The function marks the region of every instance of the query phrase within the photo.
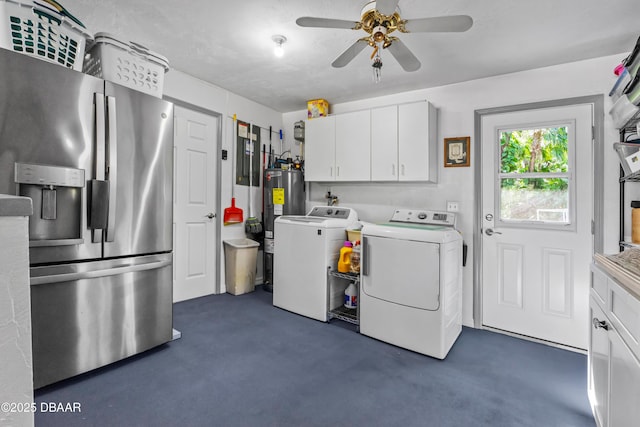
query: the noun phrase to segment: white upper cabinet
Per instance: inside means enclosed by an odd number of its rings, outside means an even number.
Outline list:
[[[437,110],[429,103],[424,101],[414,103],[402,104],[398,106],[398,153],[399,173],[398,180],[403,181],[420,181],[437,182],[437,173],[438,167],[437,158],[437,131],[436,127],[437,121]]]
[[[394,105],[387,107],[375,108],[371,110],[371,181],[398,181],[398,107]]]
[[[371,136],[371,115],[370,110],[364,110],[335,116],[336,123],[335,126],[335,144],[336,181],[369,181],[371,178],[370,170]]]
[[[421,101],[341,114],[307,121],[305,132],[305,181],[408,181],[437,182],[437,109],[425,101]]]
[[[335,180],[335,116],[329,116],[307,120],[305,126],[305,180],[310,181],[331,181]]]

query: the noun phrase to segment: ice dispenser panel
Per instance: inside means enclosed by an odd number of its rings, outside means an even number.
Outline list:
[[[19,163],[15,163],[15,180],[17,187],[17,194],[21,196],[30,197],[33,203],[34,213],[30,218],[29,225],[30,246],[46,246],[69,245],[82,243],[82,190],[85,185],[85,175],[84,170],[64,167]]]

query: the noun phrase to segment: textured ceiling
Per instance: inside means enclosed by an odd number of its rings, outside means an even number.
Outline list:
[[[245,0],[231,1],[209,0],[62,0],[62,4],[85,24],[91,32],[108,32],[123,40],[135,41],[168,58],[171,67],[282,112],[305,109],[308,99],[325,98],[332,104],[404,91],[430,87],[630,51],[640,33],[640,8],[637,0],[399,0],[401,16],[406,19],[462,14],[472,16],[475,25],[464,33],[399,34],[401,38],[423,64],[417,72],[406,73],[388,52],[383,51],[382,82],[373,83],[369,48],[364,50],[346,67],[339,69],[330,67],[333,60],[365,33],[353,30],[301,28],[294,22],[300,15],[357,21],[366,1],[328,0]],[[271,37],[276,33],[287,37],[284,58],[275,58]]]

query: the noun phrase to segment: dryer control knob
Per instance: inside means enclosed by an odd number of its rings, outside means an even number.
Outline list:
[[[422,212],[418,214],[418,219],[423,220],[427,218],[427,214],[423,212]]]

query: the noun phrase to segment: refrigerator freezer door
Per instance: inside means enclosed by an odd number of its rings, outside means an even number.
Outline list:
[[[172,250],[173,154],[173,104],[125,87],[106,82],[105,93],[107,110],[106,173],[110,186],[108,225],[104,247],[104,257],[112,257],[167,252]]]
[[[31,269],[31,301],[33,345],[34,387],[38,388],[108,364],[172,340],[172,254],[159,255],[53,266],[36,267]]]
[[[101,243],[93,244],[90,231],[87,226],[87,202],[90,195],[85,180],[94,176],[93,163],[96,134],[94,93],[103,91],[104,84],[102,80],[49,63],[0,48],[0,193],[24,195],[33,199],[34,213],[30,218],[30,262],[34,264],[96,258],[101,257]],[[61,182],[57,174],[51,171],[65,171],[85,178],[71,182]],[[25,174],[29,174],[40,182],[29,182]]]

